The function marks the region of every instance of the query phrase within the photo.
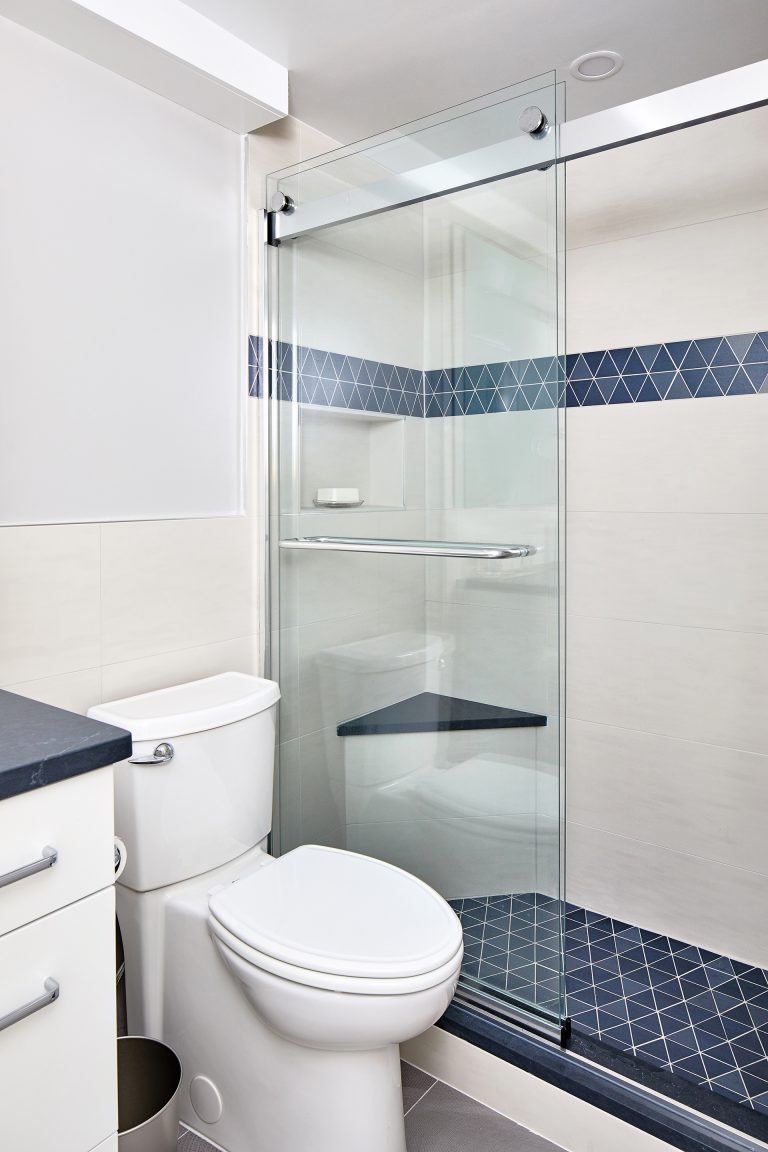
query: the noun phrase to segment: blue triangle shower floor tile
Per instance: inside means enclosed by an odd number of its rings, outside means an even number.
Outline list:
[[[462,922],[465,944],[464,973],[537,1008],[558,1013],[560,991],[561,941],[564,954],[567,1009],[574,1030],[768,1116],[768,971],[537,893],[505,893],[449,901]]]

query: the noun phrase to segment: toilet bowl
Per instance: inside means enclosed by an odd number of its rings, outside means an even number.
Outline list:
[[[209,927],[224,961],[242,985],[245,994],[273,1030],[296,1043],[333,1050],[370,1049],[396,1043],[424,1031],[449,1004],[460,968],[462,947],[450,908],[431,889],[400,869],[363,856],[315,845],[295,849],[269,868],[251,874],[213,896],[209,903]]]
[[[116,890],[125,952],[129,1029],[165,1041],[179,1054],[184,1068],[181,1121],[228,1152],[405,1152],[397,1044],[427,1029],[446,1009],[456,987],[462,958],[462,931],[454,912],[436,892],[412,875],[379,860],[323,846],[307,845],[274,860],[265,850],[270,823],[276,685],[233,673],[93,708],[90,715],[133,730],[134,757],[116,769],[116,830],[127,844],[128,862]],[[161,743],[172,747],[173,757],[158,760],[154,752]]]

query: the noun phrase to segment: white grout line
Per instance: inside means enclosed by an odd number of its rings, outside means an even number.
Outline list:
[[[441,1083],[436,1079],[434,1079],[432,1084],[428,1087],[415,1103],[404,1113],[404,1117],[407,1117],[425,1098],[438,1083]]]

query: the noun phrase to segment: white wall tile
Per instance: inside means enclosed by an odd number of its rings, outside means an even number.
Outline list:
[[[254,634],[256,622],[255,588],[252,578],[251,524],[244,516],[218,519],[112,524],[103,526],[102,548],[103,663],[112,664],[181,649],[196,647]]]
[[[322,132],[305,122],[299,121],[299,132],[301,160],[306,160],[322,155],[339,147],[339,142],[332,137]]]
[[[557,508],[544,507],[537,509],[475,508],[433,512],[428,515],[426,534],[428,538],[503,545],[522,544],[532,547],[533,553],[525,558],[507,561],[489,560],[446,559],[430,563],[426,569],[428,598],[456,604],[483,604],[503,609],[524,610],[555,618],[557,614],[558,571],[557,556]]]
[[[516,817],[471,817],[460,819],[413,820],[400,822],[349,824],[347,844],[350,850],[383,859],[421,878],[449,900],[489,893],[532,890],[536,881],[535,858],[535,825],[531,814],[521,814]]]
[[[568,301],[567,338],[569,351],[582,351],[761,330],[768,327],[768,305],[763,288],[768,249],[768,211],[764,210],[602,243],[567,252]]]
[[[276,756],[276,771],[273,807],[273,832],[279,831],[279,850],[281,855],[302,844],[301,831],[301,770],[300,739],[294,739],[280,743]]]
[[[293,627],[273,631],[271,638],[272,653],[271,664],[271,674],[278,680],[281,690],[281,698],[279,706],[279,732],[281,742],[294,741],[300,734],[299,661],[299,628]]]
[[[343,742],[337,735],[335,728],[327,728],[302,737],[300,741],[301,843],[319,843],[333,847],[347,848],[347,831],[345,809]]]
[[[768,967],[768,919],[765,915],[766,878],[763,874],[732,868],[714,861],[666,849],[571,822],[567,830],[568,858],[566,892],[569,900],[609,916],[725,954],[749,964]]]
[[[249,134],[247,138],[248,159],[249,199],[252,208],[264,208],[265,177],[276,170],[298,163],[301,158],[301,138],[302,123],[293,117],[286,116]]]
[[[7,690],[56,707],[83,714],[93,705],[101,702],[101,669],[95,668],[26,682],[6,685]]]
[[[557,688],[557,622],[555,618],[512,609],[503,610],[481,604],[464,604],[460,610],[450,603],[428,602],[427,607],[427,630],[452,638],[452,650],[447,656],[443,691],[466,698],[544,714],[554,720]]]
[[[432,509],[465,508],[511,508],[538,507],[557,502],[559,419],[557,409],[452,417],[426,420],[427,481],[427,506]]]
[[[0,684],[15,683],[97,666],[100,660],[99,615],[99,527],[95,525],[55,525],[51,526],[0,528]]]
[[[768,513],[768,485],[761,482],[765,469],[765,446],[768,441],[768,396],[757,395],[569,409],[566,418],[568,443],[567,460],[568,511],[696,512],[719,513]]]
[[[104,666],[102,670],[102,700],[109,701],[207,677],[228,671],[258,674],[259,641],[257,636],[248,636],[220,643],[169,652],[154,656]]]
[[[575,718],[761,753],[768,754],[768,715],[764,706],[768,691],[768,635],[743,633],[573,616],[568,621],[568,715]]]
[[[768,557],[768,491],[763,481],[768,416],[766,397],[745,397],[567,410],[568,454],[568,727],[569,894],[598,910],[755,961],[766,953],[762,924],[749,923],[767,862],[759,816],[765,806],[764,763],[768,740],[764,709],[768,598],[762,577]],[[751,331],[768,327],[768,304],[762,287],[768,244],[768,192],[765,149],[756,146],[768,133],[768,114],[762,109],[574,162],[568,166],[568,342],[574,351]]]
[[[768,756],[606,725],[570,720],[567,728],[568,818],[575,823],[644,842],[650,856],[657,846],[768,875],[768,841],[764,834],[765,813],[768,809]]]
[[[664,231],[768,208],[768,110],[759,108],[572,161],[567,163],[567,244],[571,249],[642,234]]]
[[[309,238],[297,249],[292,314],[286,316],[297,341],[304,345],[409,367],[420,367],[422,363],[422,279],[388,263],[385,246],[381,262],[334,243],[335,231],[331,230]],[[282,339],[291,339],[291,329],[283,328]],[[381,228],[381,217],[376,217],[377,227]]]
[[[320,621],[355,616],[367,612],[375,615],[381,583],[380,572],[384,561],[381,557],[359,553],[302,552],[285,554],[284,564],[295,572],[295,619],[300,626]],[[299,535],[366,535],[377,536],[378,517],[372,514],[360,515],[339,513],[336,517],[326,514],[299,517]]]
[[[567,525],[568,601],[571,613],[738,631],[768,631],[768,516],[751,514],[578,512],[570,512]]]

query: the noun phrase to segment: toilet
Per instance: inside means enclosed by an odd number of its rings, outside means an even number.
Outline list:
[[[131,730],[134,755],[115,770],[115,827],[127,848],[127,861],[117,886],[117,907],[125,954],[129,1032],[160,1039],[175,1049],[183,1064],[181,1122],[228,1152],[405,1152],[398,1044],[431,1026],[450,1004],[461,966],[462,936],[458,919],[443,898],[416,877],[380,860],[328,847],[307,844],[275,859],[266,850],[272,817],[273,761],[278,686],[270,681],[236,673],[225,674],[93,707],[89,716]]]

